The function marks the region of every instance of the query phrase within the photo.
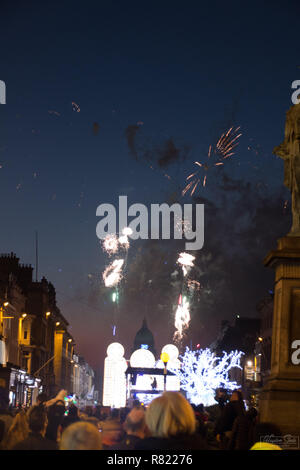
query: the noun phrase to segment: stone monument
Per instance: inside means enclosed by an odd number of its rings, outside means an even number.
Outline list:
[[[271,371],[268,382],[263,389],[260,399],[260,420],[266,422],[272,422],[278,425],[284,435],[291,434],[300,440],[300,364],[296,364],[293,360],[293,344],[296,340],[300,340],[300,103],[293,106],[287,111],[284,142],[274,149],[274,153],[284,159],[284,184],[291,190],[293,222],[290,232],[284,237],[278,240],[277,250],[272,251],[265,257],[264,265],[274,268],[275,272],[274,306],[273,319],[272,342]]]

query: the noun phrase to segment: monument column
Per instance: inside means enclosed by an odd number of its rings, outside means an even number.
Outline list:
[[[264,260],[264,264],[275,269],[274,309],[273,316],[272,345],[271,370],[270,376],[261,394],[259,410],[261,422],[273,422],[279,426],[283,434],[291,434],[300,438],[300,365],[292,357],[295,350],[292,345],[295,340],[300,340],[300,202],[300,105],[295,105],[287,113],[284,143],[274,149],[275,153],[285,160],[285,185],[291,189],[293,222],[290,234],[278,240],[277,250],[271,251]]]

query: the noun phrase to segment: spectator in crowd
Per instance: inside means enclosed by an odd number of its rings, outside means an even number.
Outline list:
[[[29,434],[29,428],[28,417],[25,411],[23,409],[17,413],[13,420],[12,424],[9,429],[8,432],[2,442],[2,449],[9,450],[13,449],[13,447],[19,443],[27,438]]]
[[[126,434],[120,443],[116,445],[111,447],[110,450],[133,450],[139,441],[140,442],[145,436],[146,425],[145,420],[145,411],[141,408],[133,408],[127,416],[124,423],[124,427]]]
[[[241,391],[233,391],[229,401],[222,410],[221,415],[216,424],[215,428],[215,432],[217,439],[220,444],[221,449],[225,449],[228,447],[232,434],[233,423],[238,416],[245,416],[245,408]]]
[[[0,444],[5,437],[13,421],[13,416],[11,412],[9,410],[9,400],[7,396],[7,393],[4,387],[0,387]]]
[[[164,450],[202,450],[207,448],[206,443],[200,435],[195,433],[196,429],[196,421],[194,412],[191,406],[185,398],[179,392],[165,392],[163,395],[153,400],[147,409],[146,414],[146,424],[152,436],[139,441],[135,448],[139,450],[159,449]]]
[[[46,410],[40,406],[34,406],[29,410],[28,415],[29,429],[29,433],[28,437],[14,446],[12,450],[56,450],[57,448],[56,444],[52,441],[44,437],[48,423]]]
[[[86,422],[78,422],[72,424],[66,428],[62,435],[59,448],[62,450],[102,450],[101,436],[99,432],[93,424]]]
[[[47,395],[44,393],[40,393],[37,397],[36,401],[36,405],[45,405],[48,399]]]
[[[102,444],[104,450],[107,450],[114,446],[117,446],[121,441],[124,435],[124,432],[121,424],[118,419],[108,419],[101,423]]]
[[[61,425],[61,432],[62,432],[70,425],[74,423],[79,421],[80,419],[78,415],[78,408],[73,404],[72,403],[69,407],[67,416],[63,416],[62,422]]]
[[[251,446],[251,439],[253,431],[257,417],[257,410],[254,408],[250,408],[244,415],[242,414],[237,417],[234,422],[230,439],[228,447],[228,450],[249,450]]]
[[[46,438],[56,443],[58,442],[59,428],[62,425],[65,414],[65,406],[64,401],[59,400],[47,408],[48,414],[48,424],[46,432]]]

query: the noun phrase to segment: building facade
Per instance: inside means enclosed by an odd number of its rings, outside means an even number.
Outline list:
[[[65,389],[71,395],[76,389],[79,395],[92,392],[94,372],[82,358],[78,359],[78,364],[74,362],[74,339],[68,330],[69,324],[57,306],[55,287],[43,277],[40,281],[32,281],[33,266],[22,265],[14,253],[0,255],[0,386],[6,390],[12,406],[29,405],[35,401],[35,397],[39,391],[43,391],[50,397],[54,397],[60,390]],[[77,367],[80,372],[78,376]]]

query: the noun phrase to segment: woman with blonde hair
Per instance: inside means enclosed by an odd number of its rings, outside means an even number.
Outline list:
[[[28,437],[29,431],[29,426],[27,413],[22,409],[14,418],[9,430],[2,443],[2,449],[7,450],[11,450],[14,446]]]
[[[196,432],[196,420],[194,412],[188,401],[178,392],[166,392],[151,402],[146,412],[146,424],[152,436],[139,442],[136,448],[140,450],[157,449],[177,450],[182,449],[193,450],[202,450],[207,449],[205,442]]]

